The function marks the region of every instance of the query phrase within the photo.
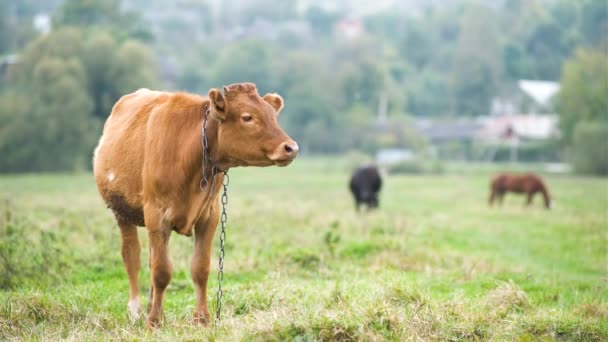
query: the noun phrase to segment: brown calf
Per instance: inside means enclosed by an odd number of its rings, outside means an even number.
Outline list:
[[[550,197],[546,187],[540,177],[531,173],[517,175],[515,174],[500,174],[491,181],[489,203],[491,207],[496,197],[498,200],[499,204],[502,204],[503,198],[506,192],[523,193],[527,194],[526,206],[529,206],[532,202],[534,196],[538,191],[543,195],[545,207],[549,209],[551,205]]]
[[[139,316],[141,304],[138,287],[138,272],[140,268],[140,246],[136,226],[146,226],[149,235],[151,278],[151,295],[147,322],[150,327],[157,326],[162,316],[163,295],[171,279],[172,268],[168,253],[168,241],[172,231],[188,236],[195,234],[194,252],[191,261],[190,270],[196,290],[196,306],[194,317],[196,322],[206,324],[210,319],[206,296],[207,281],[209,276],[211,244],[219,216],[218,202],[220,186],[199,186],[203,175],[202,126],[207,109],[206,129],[211,163],[206,164],[206,175],[211,178],[212,163],[222,170],[238,166],[286,166],[297,156],[298,146],[278,125],[277,116],[283,105],[283,99],[275,93],[259,97],[254,83],[232,84],[222,90],[210,89],[208,98],[192,94],[162,92],[143,89],[122,97],[115,105],[106,123],[94,156],[94,172],[99,192],[115,216],[122,235],[122,255],[130,283],[128,310],[133,317]],[[215,184],[222,184],[224,174],[220,173],[215,176]]]

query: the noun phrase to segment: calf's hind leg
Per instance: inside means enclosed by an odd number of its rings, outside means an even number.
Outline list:
[[[140,257],[141,249],[138,237],[137,226],[119,221],[118,222],[121,232],[122,244],[121,251],[122,257],[128,276],[130,289],[128,305],[128,311],[131,318],[135,319],[139,317],[139,313],[141,302],[138,285],[138,275],[140,268]]]

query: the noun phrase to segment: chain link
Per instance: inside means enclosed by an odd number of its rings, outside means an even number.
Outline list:
[[[201,191],[205,190],[209,183],[207,175],[207,163],[208,161],[212,163],[209,156],[208,142],[206,129],[206,125],[208,117],[210,111],[210,107],[208,106],[205,111],[204,115],[204,119],[202,125],[202,141],[203,153],[202,164],[203,176],[199,184]],[[212,182],[215,183],[215,178],[213,174],[213,178]],[[215,168],[213,165],[212,174]]]
[[[220,170],[211,159],[209,152],[206,125],[210,110],[209,105],[205,111],[202,126],[202,138],[203,156],[202,160],[203,176],[199,184],[201,191],[204,191],[209,185],[209,181],[207,175],[207,164],[211,164],[211,186],[209,190],[210,195],[214,193],[216,181],[216,176],[221,173],[223,173],[223,178],[222,183],[223,189],[223,193],[221,198],[222,210],[220,218],[221,226],[220,239],[220,243],[218,278],[218,289],[216,297],[217,300],[216,305],[216,323],[219,322],[222,305],[222,301],[223,293],[222,288],[225,247],[226,231],[225,231],[227,219],[228,219],[226,210],[228,202],[227,188],[229,184],[228,170]]]
[[[226,210],[228,202],[227,189],[229,182],[229,177],[227,171],[224,171],[224,176],[222,184],[223,188],[223,193],[221,198],[222,210],[220,218],[221,225],[220,240],[220,247],[218,267],[218,281],[217,302],[216,321],[219,322],[222,305],[222,301],[223,293],[222,288],[223,274],[224,260],[225,250],[224,252],[225,245],[226,233],[225,229],[227,220],[227,214]]]

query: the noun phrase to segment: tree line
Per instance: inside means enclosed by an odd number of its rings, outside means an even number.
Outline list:
[[[142,42],[136,30],[130,30],[139,23],[126,20],[126,16],[119,11],[118,2],[104,1],[92,2],[66,1],[53,16],[53,30],[48,34],[35,38],[19,52],[18,63],[10,67],[0,89],[0,153],[2,157],[0,172],[16,172],[82,170],[90,167],[92,150],[100,133],[102,125],[116,100],[122,95],[141,87],[155,87],[160,85],[153,51]]]
[[[94,1],[73,0],[57,1],[52,18],[53,28],[49,34],[37,37],[11,19],[17,11],[25,16],[34,11],[26,5],[38,6],[36,1],[24,1],[21,9],[12,8],[12,16],[7,16],[8,0],[0,0],[0,28],[0,54],[19,52],[19,63],[10,69],[7,78],[0,87],[0,153],[4,158],[0,166],[2,172],[81,169],[88,167],[91,152],[103,121],[120,95],[142,87],[186,90],[205,94],[209,88],[245,80],[255,82],[261,92],[276,91],[284,96],[287,104],[279,121],[309,153],[339,153],[352,150],[374,151],[382,147],[407,147],[416,150],[424,147],[425,141],[411,126],[412,117],[451,117],[485,115],[489,114],[492,98],[515,98],[517,79],[561,80],[562,90],[555,107],[561,115],[563,146],[576,154],[573,146],[578,123],[583,120],[596,129],[606,122],[607,110],[602,98],[608,28],[606,5],[603,0],[568,1],[508,0],[492,6],[473,1],[463,1],[453,5],[423,8],[411,13],[404,8],[377,12],[353,18],[347,12],[311,7],[304,11],[297,10],[295,2],[285,2],[280,6],[269,6],[271,0],[252,0],[241,6],[237,3],[223,5],[216,14],[205,1],[185,1],[173,5],[186,7],[194,21],[171,19],[156,22],[146,21],[135,13],[122,10],[121,4],[133,8],[157,8],[156,16],[168,7],[167,2],[130,0]],[[354,38],[339,30],[344,23],[360,30]],[[7,40],[5,36],[22,37],[23,41]],[[384,120],[378,120],[378,112],[385,112]]]

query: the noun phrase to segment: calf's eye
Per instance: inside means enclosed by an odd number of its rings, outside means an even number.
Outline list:
[[[245,122],[250,122],[253,118],[252,116],[248,114],[245,114],[241,116],[241,119]]]

